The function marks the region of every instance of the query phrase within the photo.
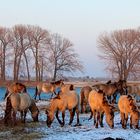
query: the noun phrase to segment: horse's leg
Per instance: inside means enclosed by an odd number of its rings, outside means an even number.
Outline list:
[[[69,124],[70,126],[73,120],[73,113],[72,109],[69,109],[70,115],[70,119]]]
[[[76,108],[76,107],[72,109],[74,110],[69,110],[70,112],[70,116],[71,114],[70,119],[69,125],[71,125],[73,121],[76,109]]]
[[[38,94],[38,90],[37,85],[35,89],[34,99],[36,100]]]
[[[95,115],[96,121],[95,128],[98,128],[98,121],[100,117],[99,115],[99,111],[98,113],[97,110]]]
[[[94,125],[96,124],[96,110],[92,111],[93,113]]]
[[[16,111],[13,111],[12,115],[13,119],[13,125],[15,126],[17,124],[16,119]]]
[[[77,119],[77,125],[76,123],[77,126],[80,125],[79,120],[79,110],[77,105],[76,109]],[[73,115],[73,117],[74,117],[74,116]]]
[[[122,128],[126,129],[124,128],[126,128],[125,125],[125,114],[124,113],[120,113],[121,118]]]
[[[132,124],[132,114],[130,117],[130,128],[133,129]]]
[[[27,110],[24,110],[24,114],[23,123],[25,123],[26,119]]]
[[[59,112],[57,109],[56,113],[56,117],[60,125],[62,125],[62,122],[59,118],[59,114],[58,116]]]
[[[100,121],[99,119],[100,125],[102,128],[103,126],[103,120],[104,114],[103,111],[100,115]]]
[[[92,119],[93,115],[93,113],[91,109],[90,108],[91,112],[90,117],[88,120]]]
[[[7,99],[5,113],[4,120],[4,124],[7,125],[8,125],[9,120],[11,123],[12,118],[11,117],[12,111],[12,107],[10,97],[7,98]]]
[[[38,96],[39,94],[39,100],[41,100],[41,94],[40,96],[41,92],[39,92]]]
[[[65,111],[63,111],[62,114],[62,123],[61,127],[63,127],[65,124]]]
[[[128,116],[128,114],[125,114],[125,128],[127,126]]]

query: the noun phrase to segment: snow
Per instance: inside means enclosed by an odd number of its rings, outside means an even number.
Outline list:
[[[74,126],[76,123],[76,115],[75,117],[72,126],[68,125],[69,119],[69,113],[70,112],[66,111],[65,122],[65,126],[63,127],[60,126],[56,119],[53,122],[50,128],[47,127],[46,122],[47,117],[46,116],[44,107],[48,105],[49,102],[47,101],[39,101],[36,103],[40,110],[39,118],[39,122],[34,126],[29,128],[30,127],[26,127],[27,123],[28,125],[32,124],[33,125],[31,116],[29,112],[28,111],[27,117],[27,121],[25,126],[22,126],[22,129],[25,129],[23,130],[27,133],[35,132],[33,133],[40,132],[42,133],[41,138],[35,138],[33,139],[50,140],[101,140],[105,138],[110,137],[115,139],[117,138],[121,138],[127,140],[140,140],[140,130],[130,129],[128,123],[127,129],[122,129],[120,122],[120,115],[117,111],[115,114],[114,123],[115,121],[114,127],[115,125],[114,129],[108,128],[110,127],[106,124],[105,117],[104,118],[104,126],[102,129],[99,125],[99,128],[95,128],[93,125],[93,118],[92,120],[88,120],[90,113],[86,114],[80,114],[80,123],[83,125],[79,126]],[[1,137],[6,139],[7,135],[8,135],[11,137],[13,137],[14,133],[13,133],[7,129],[7,131],[1,132],[0,133],[0,139]],[[5,105],[5,101],[1,101],[3,102],[0,102],[0,118],[3,118],[4,116]],[[19,114],[17,114],[17,117],[19,117]],[[20,137],[19,137],[15,139],[20,139]],[[23,137],[26,139],[25,137],[26,135]],[[61,113],[60,116],[61,118]]]

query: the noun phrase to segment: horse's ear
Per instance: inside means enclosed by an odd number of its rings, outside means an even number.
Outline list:
[[[74,85],[71,84],[69,90],[74,90]]]

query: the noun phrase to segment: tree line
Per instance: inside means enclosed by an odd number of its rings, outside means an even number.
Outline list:
[[[131,80],[135,79],[138,80],[140,75],[139,72],[140,74],[140,29],[138,28],[136,29],[126,29],[113,31],[109,33],[103,33],[99,36],[98,41],[98,47],[101,53],[99,56],[102,59],[106,62],[107,62],[106,68],[109,73],[114,77],[121,79],[128,80],[128,79]]]
[[[13,80],[16,81],[20,80],[20,76],[26,77],[29,82],[34,75],[36,81],[42,81],[44,76],[52,77],[50,78],[53,80],[57,80],[55,79],[62,76],[64,72],[82,71],[83,67],[82,63],[80,61],[77,53],[75,52],[73,43],[68,39],[67,39],[56,33],[51,33],[46,29],[44,29],[38,26],[28,25],[16,25],[11,28],[0,27],[0,79],[4,81],[8,76],[12,76]]]

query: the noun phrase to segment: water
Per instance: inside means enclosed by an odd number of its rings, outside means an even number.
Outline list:
[[[5,92],[6,92],[6,88],[4,87],[0,87],[0,101],[4,100]],[[27,90],[27,94],[28,92],[33,99],[34,97],[35,91],[35,87],[28,87]],[[50,99],[52,94],[50,93],[47,94],[43,92],[41,94],[41,99]],[[76,87],[76,91],[79,95],[80,94],[80,90],[81,88],[80,87]],[[38,100],[38,97],[37,98]]]
[[[4,100],[5,93],[6,91],[5,87],[0,87],[0,101]],[[28,86],[27,91],[30,95],[33,99],[34,97],[35,91],[35,87],[29,87]],[[41,99],[50,99],[52,94],[51,93],[47,94],[43,92],[41,94]],[[79,95],[80,93],[81,87],[76,87],[76,91]],[[120,95],[121,94],[117,94],[116,102],[117,101],[118,102]],[[140,96],[137,96],[135,97],[137,101],[140,101]],[[38,97],[37,98],[38,100]]]

